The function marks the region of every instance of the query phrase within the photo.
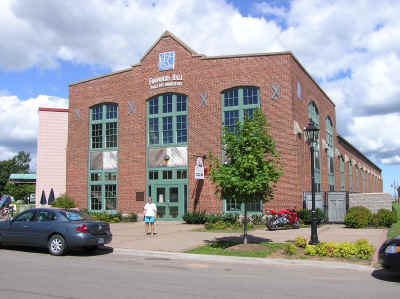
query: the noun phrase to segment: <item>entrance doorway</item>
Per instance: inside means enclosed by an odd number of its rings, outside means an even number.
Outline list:
[[[149,186],[149,190],[152,198],[157,207],[157,213],[160,220],[181,220],[186,210],[187,204],[187,184],[168,184],[156,183]]]

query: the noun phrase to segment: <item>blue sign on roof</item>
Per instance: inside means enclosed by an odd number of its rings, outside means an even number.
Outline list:
[[[162,71],[174,69],[174,64],[175,52],[171,51],[172,52],[168,52],[160,53],[159,56],[159,71]]]

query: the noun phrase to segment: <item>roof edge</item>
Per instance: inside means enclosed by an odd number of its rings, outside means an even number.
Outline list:
[[[72,86],[83,83],[98,79],[106,77],[111,76],[132,70],[132,67],[125,69],[119,71],[113,72],[106,74],[94,77],[80,81],[74,82],[68,85],[68,86]],[[136,64],[135,66],[137,66]]]
[[[69,112],[69,109],[63,108],[53,108],[39,107],[39,109],[37,110],[42,111],[57,112]]]
[[[300,66],[300,67],[305,73],[314,83],[327,98],[335,108],[336,106],[335,104],[326,93],[320,86],[307,70],[304,67],[299,61],[293,53],[291,53],[291,55],[296,63]]]
[[[193,56],[199,56],[199,54],[195,51],[192,49],[177,37],[173,34],[167,30],[153,43],[153,44],[145,53],[140,60],[139,64],[141,64],[144,59],[155,47],[163,38],[170,37],[173,39],[184,48]]]
[[[354,150],[358,153],[370,163],[376,167],[381,173],[382,171],[383,170],[379,167],[369,159],[355,147],[343,137],[340,134],[336,133],[337,137],[343,141],[343,142]]]

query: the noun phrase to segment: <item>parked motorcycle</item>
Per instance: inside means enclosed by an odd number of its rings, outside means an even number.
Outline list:
[[[295,209],[284,209],[280,211],[276,211],[273,209],[268,209],[267,212],[266,225],[269,230],[276,230],[281,227],[289,225],[296,229],[300,228],[300,223]]]

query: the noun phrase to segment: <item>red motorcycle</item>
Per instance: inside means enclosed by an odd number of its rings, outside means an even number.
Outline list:
[[[280,211],[276,211],[273,209],[268,209],[267,212],[266,225],[269,230],[276,230],[281,227],[289,225],[296,229],[300,228],[300,223],[295,209],[284,209]]]

